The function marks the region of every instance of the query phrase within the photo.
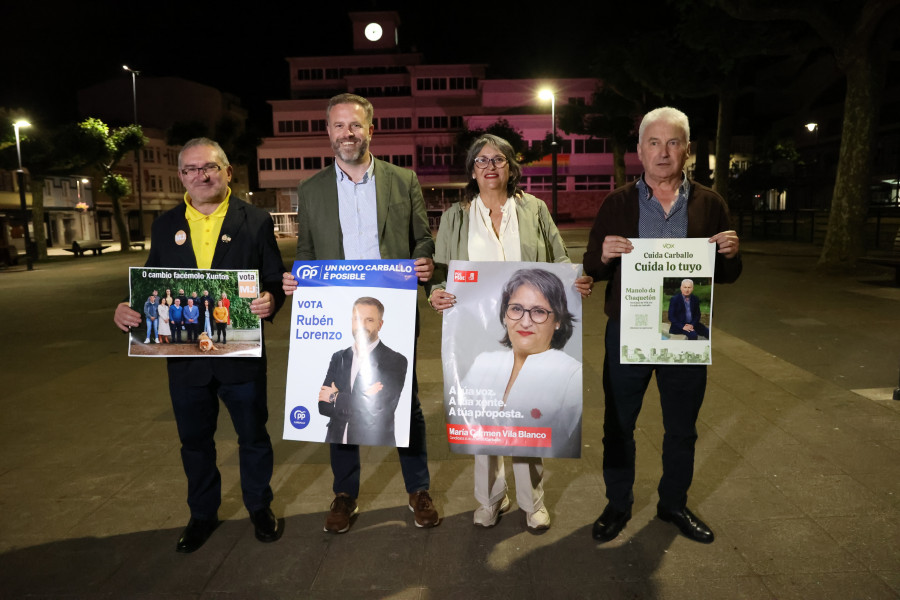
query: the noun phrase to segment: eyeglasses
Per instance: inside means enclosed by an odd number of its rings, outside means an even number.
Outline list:
[[[202,174],[203,175],[208,175],[213,174],[221,170],[221,166],[215,163],[211,163],[200,167],[187,167],[181,170],[181,172],[185,177],[195,178]]]
[[[521,320],[526,312],[528,313],[532,322],[536,324],[541,324],[547,321],[552,312],[551,311],[541,307],[534,307],[530,309],[526,309],[522,306],[517,304],[511,304],[507,306],[506,314],[507,318],[516,321]]]
[[[502,156],[498,156],[493,158],[489,158],[485,156],[480,156],[474,159],[475,166],[481,169],[487,169],[489,164],[493,164],[494,167],[499,169],[505,166],[508,162],[506,158]]]

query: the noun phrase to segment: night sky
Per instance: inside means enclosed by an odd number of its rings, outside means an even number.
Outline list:
[[[33,2],[8,3],[4,8],[3,47],[0,57],[0,107],[21,108],[36,122],[76,120],[76,90],[108,79],[131,76],[120,67],[125,63],[148,76],[176,76],[207,84],[241,97],[258,127],[269,127],[266,100],[288,98],[287,57],[344,54],[353,52],[348,11],[395,10],[401,15],[400,42],[402,49],[421,51],[430,63],[487,63],[491,77],[590,76],[585,50],[600,39],[598,2],[567,2],[564,12],[553,13],[554,4],[545,4],[540,13],[525,2],[519,10],[504,3],[475,2],[455,3],[439,10],[427,2],[403,0],[391,2],[245,2],[232,11],[227,3],[192,4],[167,2]]]

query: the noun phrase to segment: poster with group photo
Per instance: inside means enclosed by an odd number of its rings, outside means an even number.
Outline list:
[[[442,357],[444,364],[444,402],[447,437],[452,451],[457,453],[549,457],[580,457],[581,444],[582,384],[582,299],[573,286],[582,266],[569,263],[481,262],[453,260],[449,266],[447,291],[456,296],[456,305],[443,313]]]
[[[711,364],[711,322],[716,245],[705,238],[691,238],[667,239],[632,239],[633,251],[622,256],[622,270],[620,359],[622,363],[672,364]]]
[[[415,340],[417,279],[413,260],[345,260],[341,261],[296,261],[291,269],[299,287],[285,300],[291,304],[291,322],[283,433],[283,439],[363,445],[408,447]]]
[[[143,326],[130,330],[128,356],[173,357],[260,357],[262,350],[262,328],[260,319],[250,311],[250,303],[260,295],[259,273],[255,270],[218,270],[129,267],[130,307],[142,315]]]

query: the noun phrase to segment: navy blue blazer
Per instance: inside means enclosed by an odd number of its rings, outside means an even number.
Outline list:
[[[670,323],[670,333],[681,333],[685,324],[687,323],[685,305],[682,294],[678,293],[671,298],[668,312],[668,316]],[[699,298],[692,293],[690,297],[691,315],[692,318],[690,322],[696,329],[700,321],[700,303]]]

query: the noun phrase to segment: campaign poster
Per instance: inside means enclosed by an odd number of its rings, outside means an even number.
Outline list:
[[[283,439],[363,445],[408,447],[415,340],[417,279],[413,260],[343,260],[339,261],[296,261],[291,270],[299,286],[287,300],[292,306],[283,434]]]
[[[444,365],[444,402],[447,438],[453,453],[578,458],[581,449],[582,385],[582,301],[573,284],[581,272],[581,265],[568,263],[480,262],[452,260],[449,265],[447,291],[457,296],[455,306],[443,312],[442,358]]]
[[[712,310],[716,244],[709,242],[707,238],[632,239],[633,251],[622,255],[621,325],[620,358],[622,363],[671,364],[711,364]]]
[[[143,325],[130,331],[128,343],[128,355],[147,357],[260,357],[262,353],[262,327],[260,319],[250,311],[250,303],[260,295],[260,278],[257,270],[223,270],[129,267],[130,307],[142,315]]]

